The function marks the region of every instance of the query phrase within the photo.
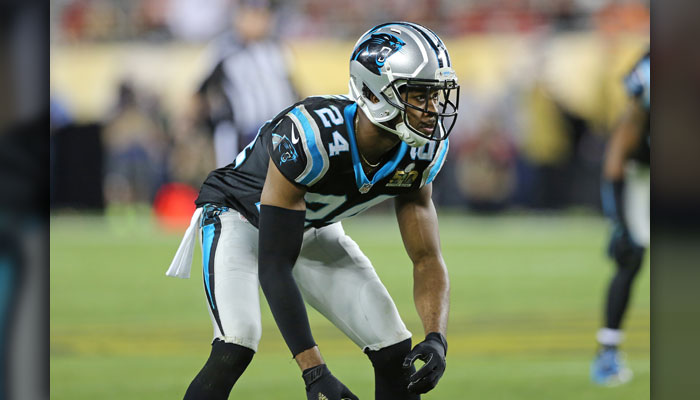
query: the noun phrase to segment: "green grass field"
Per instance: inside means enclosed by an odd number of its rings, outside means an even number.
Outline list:
[[[603,252],[608,227],[602,217],[586,215],[510,216],[481,217],[441,212],[440,221],[443,252],[449,268],[452,288],[447,369],[438,387],[423,399],[529,400],[552,399],[650,399],[649,260],[637,282],[627,317],[624,350],[636,377],[628,385],[612,388],[599,388],[589,382],[589,368],[595,349],[595,333],[600,324],[604,288],[613,270]],[[164,274],[179,243],[180,234],[161,232],[149,217],[127,215],[116,217],[54,216],[51,222],[51,399],[179,399],[209,354],[211,327],[202,288],[200,264],[195,261],[191,280],[168,278]],[[394,217],[380,213],[355,217],[343,225],[372,261],[415,339],[422,339],[422,329],[411,298],[411,265],[404,251]],[[305,399],[299,370],[291,358],[266,306],[263,302],[263,336],[258,354],[231,394],[232,399]],[[313,333],[332,371],[363,400],[373,399],[373,374],[366,356],[320,315],[310,310]]]

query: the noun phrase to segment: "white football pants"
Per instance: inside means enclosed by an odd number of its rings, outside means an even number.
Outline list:
[[[636,162],[628,162],[625,169],[626,179],[625,191],[624,196],[626,219],[631,235],[635,242],[641,246],[648,247],[650,243],[650,167]]]
[[[350,237],[346,235],[340,223],[318,229],[310,228],[304,234],[301,252],[293,270],[293,275],[305,301],[329,320],[362,349],[377,350],[397,343],[411,337],[399,315],[396,307],[369,260]],[[258,230],[236,211],[229,209],[214,217],[202,216],[201,240],[203,252],[203,273],[205,290],[214,329],[214,338],[241,345],[256,351],[262,333],[259,295],[258,266]]]

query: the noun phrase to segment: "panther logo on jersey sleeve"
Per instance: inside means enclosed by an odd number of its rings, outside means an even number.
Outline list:
[[[304,104],[302,103],[289,110],[283,117],[272,129],[272,139],[268,150],[271,158],[283,175],[289,180],[307,187],[316,183],[324,176],[329,167],[329,157],[326,149],[323,144],[318,126],[315,122]]]
[[[291,140],[285,136],[283,136],[273,133],[272,138],[273,154],[275,154],[274,159],[278,160],[280,166],[281,165],[287,162],[296,162],[299,157],[297,152],[293,145]]]

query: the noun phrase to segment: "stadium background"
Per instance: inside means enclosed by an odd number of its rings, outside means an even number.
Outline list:
[[[445,39],[463,88],[458,125],[453,133],[447,164],[435,182],[435,199],[440,215],[443,246],[452,282],[449,367],[439,387],[425,398],[511,398],[649,399],[649,267],[638,281],[626,325],[629,339],[624,348],[637,377],[630,385],[613,389],[595,388],[588,383],[588,366],[595,349],[594,334],[600,322],[603,290],[612,269],[602,251],[609,231],[599,211],[598,179],[605,140],[625,99],[619,80],[649,42],[649,12],[645,1],[423,1],[352,2],[300,0],[281,3],[275,33],[290,47],[294,79],[301,96],[347,92],[347,59],[357,36],[376,23],[388,20],[412,20],[429,26]],[[51,391],[54,398],[178,398],[206,357],[210,328],[198,279],[177,282],[162,275],[179,241],[180,207],[164,207],[153,213],[153,200],[189,198],[175,182],[196,188],[212,165],[210,136],[203,132],[177,132],[193,92],[207,67],[207,42],[229,26],[230,1],[153,0],[149,1],[62,0],[51,3]],[[102,140],[103,131],[113,123],[119,89],[127,86],[136,94],[138,132],[129,143],[146,154],[162,153],[146,202],[108,193],[102,163],[111,150]],[[422,336],[410,295],[410,268],[387,204],[343,224],[372,260],[415,337]],[[231,395],[243,398],[302,398],[298,373],[265,306],[262,349]],[[371,370],[364,356],[335,329],[312,312],[313,330],[334,372],[362,398],[372,398]]]

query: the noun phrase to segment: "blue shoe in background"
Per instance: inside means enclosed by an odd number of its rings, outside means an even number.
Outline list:
[[[632,378],[632,371],[625,366],[620,353],[616,347],[603,347],[597,354],[591,367],[591,378],[594,383],[605,386],[614,386],[626,383]]]

